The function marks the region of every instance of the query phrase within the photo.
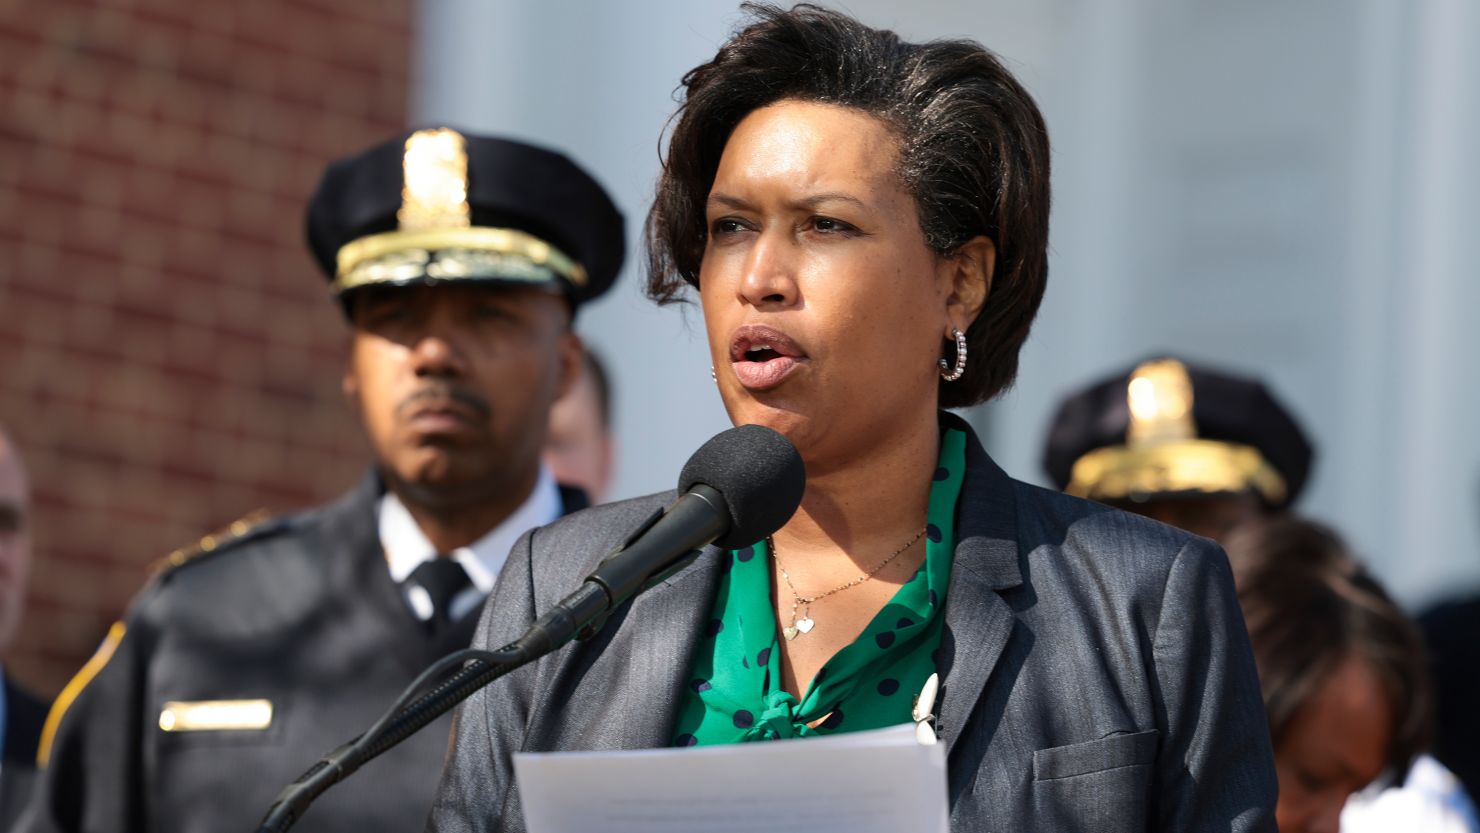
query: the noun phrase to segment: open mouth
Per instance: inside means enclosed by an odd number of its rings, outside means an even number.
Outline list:
[[[732,338],[730,355],[735,376],[745,388],[760,390],[774,387],[786,379],[807,357],[798,343],[788,335],[774,328],[761,325],[748,325],[737,330]]]

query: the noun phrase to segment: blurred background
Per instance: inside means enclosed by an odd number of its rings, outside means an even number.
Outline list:
[[[281,512],[327,500],[350,486],[369,459],[338,386],[346,331],[302,242],[302,209],[325,164],[413,124],[438,123],[525,138],[570,152],[607,185],[627,213],[633,254],[658,167],[660,143],[681,73],[707,58],[741,18],[733,0],[641,0],[585,4],[472,0],[0,0],[0,418],[26,457],[34,484],[36,559],[24,628],[4,667],[47,695],[74,673],[162,556],[258,508]],[[1340,527],[1410,609],[1480,585],[1480,334],[1480,277],[1474,263],[1480,177],[1480,5],[1470,0],[1253,0],[1237,4],[1159,0],[856,0],[835,6],[912,39],[970,36],[999,53],[1041,103],[1055,144],[1055,199],[1050,287],[1013,392],[970,415],[1000,463],[1016,477],[1044,483],[1038,459],[1056,400],[1075,387],[1163,350],[1266,378],[1311,434],[1319,454],[1302,510]],[[619,498],[669,488],[688,453],[728,423],[712,386],[698,311],[656,308],[643,298],[635,257],[615,291],[583,312],[577,326],[605,358],[614,381]]]

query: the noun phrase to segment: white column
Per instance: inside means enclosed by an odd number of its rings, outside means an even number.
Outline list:
[[[1411,596],[1453,592],[1457,581],[1480,578],[1480,337],[1475,318],[1480,308],[1480,277],[1475,244],[1480,227],[1480,94],[1475,82],[1480,78],[1480,7],[1469,0],[1431,0],[1419,3],[1410,86],[1397,117],[1407,144],[1398,196],[1392,203],[1391,233],[1397,237],[1400,255],[1392,271],[1396,339],[1386,346],[1397,358],[1388,391],[1394,402],[1394,481],[1390,493],[1396,535],[1388,554],[1399,588]]]

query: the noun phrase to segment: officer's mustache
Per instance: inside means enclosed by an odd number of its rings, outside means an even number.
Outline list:
[[[439,380],[423,384],[397,404],[397,416],[403,416],[415,410],[418,405],[428,402],[441,402],[452,401],[474,412],[475,417],[486,420],[491,414],[491,406],[487,400],[476,392],[451,382]]]

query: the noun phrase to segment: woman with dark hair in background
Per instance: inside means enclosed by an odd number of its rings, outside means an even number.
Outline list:
[[[1338,831],[1474,831],[1474,811],[1455,779],[1422,753],[1432,734],[1432,702],[1421,640],[1414,625],[1332,531],[1310,521],[1284,516],[1249,523],[1238,528],[1225,540],[1258,665],[1274,748],[1280,791],[1277,816],[1282,833],[1322,833]],[[1415,770],[1405,787],[1347,805],[1349,798],[1373,785],[1375,794],[1385,785],[1403,783],[1412,766]]]
[[[753,20],[683,80],[684,95],[648,224],[651,296],[664,303],[698,291],[717,385],[732,422],[766,425],[788,436],[806,462],[807,488],[800,509],[774,536],[734,552],[707,548],[694,562],[635,600],[592,640],[572,645],[498,681],[463,705],[432,831],[522,831],[512,752],[722,744],[872,729],[911,721],[912,696],[938,676],[937,729],[947,752],[952,830],[1272,831],[1276,783],[1253,662],[1224,555],[1212,544],[1153,522],[1012,480],[992,462],[967,423],[941,410],[983,402],[1009,386],[1046,285],[1050,152],[1043,121],[1032,99],[991,53],[969,40],[914,44],[817,7],[746,6]],[[503,645],[565,594],[672,493],[609,505],[528,534],[515,548],[481,625],[480,645]]]

